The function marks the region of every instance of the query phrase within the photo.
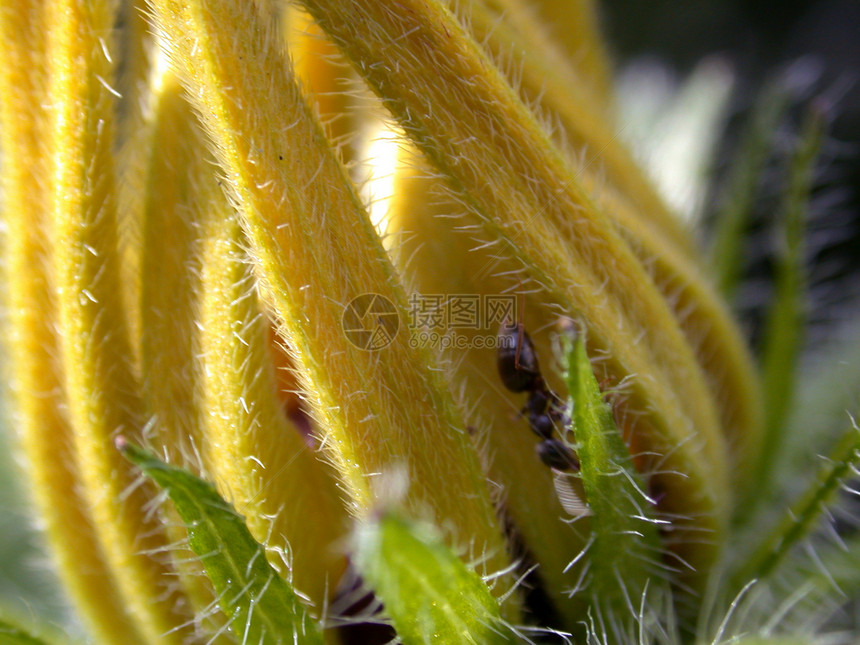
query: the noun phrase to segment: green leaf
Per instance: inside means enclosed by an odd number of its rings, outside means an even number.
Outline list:
[[[392,511],[384,511],[361,526],[355,537],[356,562],[362,575],[381,601],[397,632],[400,641],[406,645],[425,643],[460,645],[469,643],[477,645],[513,642],[513,630],[502,622],[499,604],[479,575],[468,567],[441,539],[431,527],[401,518]]]
[[[125,457],[138,466],[164,490],[173,502],[188,531],[190,548],[200,559],[217,593],[222,610],[230,619],[233,631],[242,642],[261,644],[295,642],[312,644],[324,642],[319,627],[311,617],[295,591],[268,563],[264,548],[252,538],[242,517],[220,496],[212,485],[179,468],[166,464],[153,454],[129,443],[121,437],[117,439],[117,447]]]
[[[573,343],[565,335],[566,380],[573,407],[572,426],[575,436],[575,447],[580,463],[580,476],[591,513],[591,535],[588,557],[590,572],[589,592],[600,610],[610,610],[619,625],[625,625],[625,616],[632,618],[630,610],[631,602],[636,606],[657,573],[654,563],[660,560],[660,543],[656,521],[642,481],[635,469],[627,447],[615,423],[610,406],[603,399],[582,339],[578,337]]]
[[[767,578],[781,565],[793,547],[808,536],[817,526],[822,515],[835,499],[837,491],[860,463],[860,428],[852,424],[820,471],[815,481],[792,507],[788,509],[782,521],[758,545],[749,557],[742,560],[731,579],[729,592],[737,592],[750,580]]]

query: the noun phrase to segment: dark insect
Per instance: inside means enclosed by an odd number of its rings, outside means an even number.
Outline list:
[[[497,358],[498,371],[502,381],[506,388],[514,392],[519,392],[535,390],[543,386],[543,382],[533,344],[528,334],[522,329],[521,325],[512,325],[504,324],[498,334],[499,338]]]
[[[536,450],[539,457],[544,464],[556,470],[563,471],[578,471],[580,466],[579,461],[575,453],[567,445],[556,439],[546,439],[537,445]]]
[[[541,374],[537,356],[533,343],[521,324],[513,325],[505,323],[499,331],[499,347],[497,355],[497,364],[500,377],[506,388],[513,392],[528,392],[529,396],[521,413],[527,416],[530,429],[543,440],[537,447],[537,453],[542,462],[552,468],[562,471],[578,470],[579,463],[575,453],[563,441],[553,438],[556,428],[560,428],[562,433],[570,422],[568,410],[556,394],[549,389]]]
[[[545,388],[533,390],[530,394],[523,412],[531,417],[545,414],[551,402],[552,396],[551,392]],[[556,401],[552,400],[553,404]]]
[[[541,387],[531,391],[522,412],[527,416],[532,430],[539,436],[549,439],[556,427],[564,428],[569,425],[569,418],[566,407],[558,397],[546,387],[541,378]]]
[[[555,425],[549,414],[540,414],[538,415],[529,415],[529,421],[530,427],[533,432],[544,439],[549,439],[552,437]]]

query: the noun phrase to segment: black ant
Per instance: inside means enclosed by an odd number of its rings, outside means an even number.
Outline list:
[[[504,323],[500,329],[497,356],[497,366],[500,377],[506,388],[513,392],[529,392],[529,397],[521,413],[527,416],[531,430],[543,440],[537,447],[537,454],[544,464],[554,469],[562,471],[579,470],[579,462],[574,451],[561,441],[552,437],[557,425],[564,427],[570,424],[566,408],[561,400],[547,385],[541,374],[536,351],[530,338],[521,323],[514,325]]]

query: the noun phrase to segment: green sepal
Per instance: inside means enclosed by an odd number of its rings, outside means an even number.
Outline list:
[[[466,565],[442,540],[430,526],[404,519],[392,511],[383,511],[366,521],[357,531],[354,542],[356,562],[365,582],[372,588],[397,632],[399,641],[407,645],[423,643],[489,645],[515,642],[514,631],[502,621],[499,603],[480,576]]]
[[[241,642],[260,644],[298,642],[310,645],[323,642],[320,628],[290,584],[279,576],[267,560],[265,548],[254,540],[241,516],[217,492],[213,486],[183,469],[165,463],[154,454],[128,443],[121,437],[116,440],[118,449],[166,492],[187,528],[189,547],[200,559],[219,599],[221,609],[230,620],[232,629]]]
[[[604,400],[581,337],[572,341],[566,334],[563,339],[566,372],[565,377],[572,405],[572,428],[575,438],[574,446],[580,462],[580,476],[590,513],[590,537],[587,557],[589,569],[588,592],[594,604],[611,625],[627,630],[631,618],[630,605],[637,606],[645,593],[654,594],[659,586],[654,584],[662,577],[657,568],[661,557],[661,546],[652,501],[647,496],[642,479],[635,469],[627,446],[614,420],[611,408]]]

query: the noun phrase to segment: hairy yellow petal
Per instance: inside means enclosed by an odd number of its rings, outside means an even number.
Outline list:
[[[154,109],[148,128],[149,134],[145,180],[140,192],[145,196],[141,225],[140,303],[142,360],[141,364],[142,386],[147,413],[154,414],[159,437],[170,461],[179,463],[200,448],[201,442],[199,402],[197,398],[194,362],[200,350],[195,342],[199,285],[202,262],[200,255],[200,218],[210,207],[211,192],[203,192],[215,179],[211,161],[198,125],[176,78],[167,80],[164,88],[153,95]]]
[[[47,125],[47,76],[45,72],[46,41],[42,19],[47,14],[41,2],[4,3],[0,11],[0,38],[4,44],[0,54],[0,114],[2,142],[3,254],[6,366],[14,402],[13,419],[27,463],[31,495],[37,506],[62,579],[93,632],[104,640],[114,639],[131,644],[143,642],[118,597],[114,580],[100,548],[91,516],[79,495],[79,476],[66,409],[62,370],[58,360],[57,315],[50,268],[51,239],[48,230],[48,161],[43,138]]]
[[[540,30],[535,30],[536,35],[543,37],[544,32],[549,32],[549,40],[553,46],[564,51],[568,59],[575,67],[590,89],[592,94],[597,97],[603,107],[611,108],[613,90],[612,66],[600,29],[599,3],[594,0],[537,0],[533,4],[533,9],[537,14]],[[494,0],[505,6],[523,0]]]
[[[361,82],[348,63],[307,13],[296,5],[287,2],[284,23],[286,41],[297,79],[311,101],[322,124],[327,137],[338,149],[341,160],[349,168],[358,159],[358,149],[363,136],[367,134],[362,128],[368,117],[368,101],[366,96],[361,96]],[[370,94],[365,88],[363,94]]]
[[[603,210],[617,222],[618,229],[645,266],[673,312],[704,373],[717,407],[733,461],[732,483],[735,491],[745,491],[750,473],[762,448],[763,434],[763,411],[761,387],[750,352],[724,301],[704,274],[701,266],[678,247],[670,243],[654,223],[635,215],[628,204],[619,199],[613,191],[602,190],[591,185],[596,200]]]
[[[483,564],[489,571],[505,568],[507,556],[478,459],[441,374],[433,369],[429,353],[409,348],[407,334],[398,334],[380,352],[367,351],[350,342],[340,327],[344,309],[352,299],[366,293],[384,296],[405,321],[406,298],[367,216],[300,93],[275,37],[259,22],[253,6],[244,2],[222,2],[211,6],[195,1],[160,0],[156,3],[158,24],[170,37],[170,57],[180,68],[213,143],[250,242],[259,275],[279,314],[286,342],[292,351],[305,389],[316,394],[308,403],[353,504],[353,511],[363,515],[382,491],[373,487],[380,475],[402,466],[409,473],[405,504],[415,513],[426,513],[452,528],[451,537],[485,558]]]
[[[615,201],[627,204],[626,208],[632,215],[660,233],[665,242],[690,256],[695,255],[692,240],[679,219],[671,213],[629,151],[619,139],[613,120],[611,110],[589,91],[587,78],[553,46],[553,40],[531,11],[519,6],[518,0],[484,0],[471,5],[468,23],[476,39],[498,60],[512,59],[508,64],[514,69],[508,76],[519,88],[525,98],[547,113],[553,123],[558,122],[557,141],[571,149],[571,162],[578,178],[596,185],[599,179],[601,192],[611,193]]]
[[[268,339],[269,323],[258,302],[253,275],[244,249],[248,246],[235,215],[223,194],[208,191],[209,215],[200,221],[205,236],[200,291],[202,295],[200,326],[201,387],[206,414],[203,423],[207,470],[239,513],[245,516],[251,534],[269,549],[279,549],[290,557],[292,583],[321,609],[330,601],[345,567],[344,553],[337,550],[347,531],[346,512],[335,484],[334,471],[317,457],[315,441],[287,419],[276,391],[277,383]]]
[[[200,218],[210,209],[211,185],[215,183],[213,166],[196,119],[175,76],[167,73],[149,86],[143,129],[134,145],[136,172],[138,212],[131,216],[138,221],[140,240],[135,253],[139,275],[130,277],[140,287],[132,292],[139,299],[132,309],[139,317],[139,344],[142,399],[145,413],[152,423],[152,441],[162,455],[172,463],[201,471],[200,451],[205,444],[201,427],[204,418],[199,393],[197,361],[200,352],[197,340],[201,265]],[[173,547],[170,553],[184,589],[193,604],[196,629],[201,633],[215,633],[226,624],[226,618],[214,608],[218,606],[213,587],[205,575],[203,565],[186,546],[188,535],[184,525],[171,504],[160,509],[165,516],[165,530]],[[219,642],[228,638],[221,635]]]
[[[751,356],[727,310],[706,279],[693,253],[692,239],[666,207],[612,129],[606,110],[589,92],[588,83],[576,67],[580,61],[564,61],[540,20],[515,0],[488,0],[472,5],[469,24],[474,34],[497,59],[505,56],[506,48],[529,53],[520,60],[514,57],[516,76],[526,97],[558,117],[566,144],[578,151],[575,167],[578,179],[602,210],[617,223],[618,229],[647,268],[674,311],[683,330],[705,370],[714,397],[719,401],[719,411],[741,475],[752,465],[761,441],[761,415],[760,393]],[[573,22],[579,24],[574,33],[594,28],[593,6],[587,1],[542,4],[540,10],[561,20],[555,27]],[[594,40],[595,32],[583,42]]]
[[[49,10],[56,19],[50,21],[48,55],[52,103],[51,156],[54,162],[51,175],[54,252],[62,356],[74,442],[80,463],[81,483],[99,532],[99,538],[123,596],[141,630],[152,643],[181,642],[187,631],[178,627],[189,622],[188,607],[177,588],[165,553],[166,539],[155,518],[145,512],[152,493],[136,484],[134,472],[112,445],[116,433],[138,436],[141,423],[141,409],[122,307],[113,170],[112,132],[113,110],[112,90],[113,66],[109,58],[110,36],[114,18],[111,3],[59,0],[50,4]]]
[[[360,0],[345,5],[334,0],[305,0],[305,4],[332,39],[346,52],[395,114],[401,125],[479,218],[489,242],[497,244],[495,255],[512,257],[566,314],[581,317],[589,326],[590,355],[606,354],[605,367],[617,380],[633,374],[628,401],[629,424],[637,437],[636,446],[663,456],[651,465],[664,471],[651,479],[665,491],[664,507],[684,516],[717,543],[726,525],[730,504],[726,447],[705,377],[667,304],[642,266],[608,220],[586,196],[574,174],[507,83],[444,7],[433,1],[404,0],[396,3]],[[681,538],[678,550],[704,569],[717,551]],[[465,269],[480,273],[480,266]]]
[[[117,19],[125,28],[116,44],[117,74],[116,89],[123,99],[117,104],[116,143],[118,147],[116,158],[119,250],[121,257],[122,302],[130,332],[131,346],[136,365],[140,365],[141,355],[140,339],[144,331],[141,319],[141,218],[146,195],[144,183],[148,175],[151,158],[153,112],[158,106],[153,104],[151,86],[158,81],[153,71],[155,46],[144,15],[145,0],[131,0],[119,3],[119,15]]]

